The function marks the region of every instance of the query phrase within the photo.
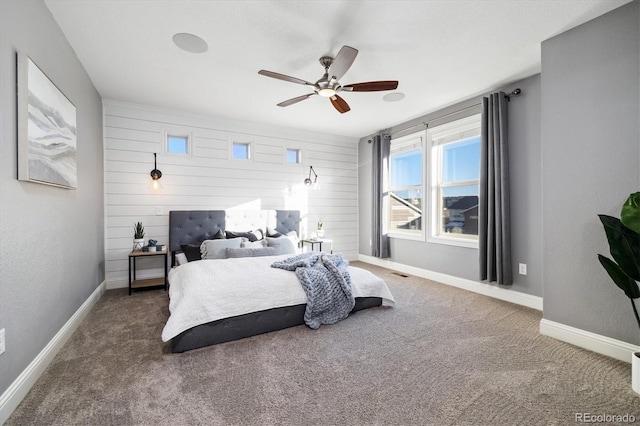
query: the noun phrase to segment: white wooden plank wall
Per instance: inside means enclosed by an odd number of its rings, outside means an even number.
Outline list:
[[[325,237],[333,239],[333,248],[349,259],[357,259],[357,139],[326,135],[253,123],[190,115],[185,113],[104,100],[106,276],[108,288],[126,287],[128,283],[128,254],[132,248],[133,224],[141,220],[145,228],[145,239],[152,238],[163,244],[168,244],[168,214],[169,210],[274,209],[300,209],[303,218],[302,233],[306,235],[315,230],[318,219],[324,221]],[[188,156],[164,153],[165,132],[192,135],[192,155]],[[254,159],[246,161],[229,159],[231,140],[253,143]],[[162,275],[160,258],[138,259],[137,278]],[[157,154],[158,169],[162,171],[162,190],[153,192],[149,173],[153,169],[153,152]],[[318,175],[320,190],[310,190],[303,185],[311,164]],[[286,148],[301,149],[303,164],[295,165],[285,163]]]

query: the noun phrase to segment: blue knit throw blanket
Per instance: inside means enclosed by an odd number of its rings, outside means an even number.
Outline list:
[[[294,256],[281,261],[274,262],[271,267],[294,271],[304,289],[308,299],[304,317],[305,322],[311,329],[317,329],[322,324],[333,324],[347,317],[355,305],[355,301],[352,291],[350,275],[348,271],[348,261],[343,258],[341,254],[328,254],[317,252],[310,252]]]

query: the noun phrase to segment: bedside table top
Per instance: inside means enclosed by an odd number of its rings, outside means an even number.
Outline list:
[[[152,252],[148,252],[140,250],[134,250],[129,253],[129,257],[148,256],[158,255],[167,254],[167,249],[166,246],[163,250],[159,251]]]

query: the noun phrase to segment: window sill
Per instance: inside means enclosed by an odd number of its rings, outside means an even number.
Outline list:
[[[478,240],[471,239],[457,238],[450,238],[438,236],[432,236],[427,239],[427,242],[447,245],[478,249],[479,245]]]
[[[425,239],[424,234],[421,233],[419,234],[400,233],[394,232],[390,232],[386,235],[391,238],[397,239],[401,239],[417,241],[423,241],[424,243]]]

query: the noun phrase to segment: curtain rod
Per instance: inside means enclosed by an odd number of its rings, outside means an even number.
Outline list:
[[[452,115],[458,114],[459,113],[471,109],[476,108],[481,104],[475,104],[468,107],[463,108],[429,120],[430,121],[434,121],[442,119]],[[428,126],[428,121],[423,122],[391,133],[391,136],[414,128],[422,126]],[[512,96],[519,96],[522,92],[520,88],[516,88],[516,89],[509,93],[504,95],[508,102]]]

